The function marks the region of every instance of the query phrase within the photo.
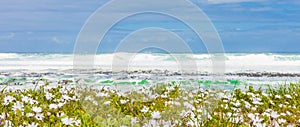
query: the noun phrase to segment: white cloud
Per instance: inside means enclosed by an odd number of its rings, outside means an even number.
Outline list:
[[[267,11],[271,11],[276,10],[276,9],[269,7],[263,7],[259,8],[253,8],[249,10],[251,11],[258,12]]]
[[[222,4],[231,3],[235,3],[250,2],[258,2],[263,0],[207,0],[208,3],[213,4]]]
[[[69,39],[64,36],[59,36],[61,37],[55,36],[52,37],[52,42],[59,44],[69,44],[71,42],[70,39]]]
[[[55,36],[56,37],[52,37],[52,41],[59,44],[63,42],[59,39],[59,38]]]
[[[0,39],[10,39],[15,37],[15,33],[10,33],[8,34],[0,35]]]

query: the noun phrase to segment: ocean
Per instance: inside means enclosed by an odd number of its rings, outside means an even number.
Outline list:
[[[262,53],[252,54],[242,53],[226,53],[225,56],[225,72],[229,72],[233,73],[240,72],[267,72],[290,73],[300,73],[300,54],[284,54]],[[0,53],[0,71],[20,70],[30,70],[34,71],[52,69],[73,69],[73,54],[63,54],[35,53]],[[178,70],[178,58],[187,61],[193,61],[197,63],[198,68],[200,72],[210,72],[212,60],[211,59],[211,55],[207,54],[170,54],[148,53],[138,53],[133,55],[128,64],[130,68],[136,68],[142,70],[154,69],[169,70]],[[113,53],[109,54],[95,54],[95,66],[102,69],[107,70],[111,69],[111,65],[113,64],[113,60],[118,58],[118,53]]]
[[[234,81],[239,84],[248,84],[262,85],[271,84],[282,84],[300,81],[300,54],[260,53],[228,53],[224,54],[224,71],[221,79],[215,79],[214,69],[213,65],[212,54],[186,54],[182,53],[174,54],[148,53],[114,53],[98,54],[94,55],[94,68],[90,70],[76,70],[73,65],[74,61],[74,54],[44,53],[0,53],[0,83],[5,84],[9,79],[14,78],[21,80],[28,81],[28,79],[40,78],[44,78],[55,81],[62,80],[77,80],[82,77],[84,77],[86,82],[99,83],[109,83],[113,81],[118,81],[124,84],[128,84],[144,82],[151,82],[182,81],[195,81],[198,83],[215,84],[219,83],[224,84],[230,84]],[[182,73],[182,69],[186,66],[190,66],[190,71]]]

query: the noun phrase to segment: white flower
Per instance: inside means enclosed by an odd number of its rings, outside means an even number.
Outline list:
[[[4,127],[12,127],[12,122],[9,120],[5,120],[5,122]]]
[[[0,116],[0,119],[5,119],[6,115],[7,114],[3,112]]]
[[[195,123],[191,120],[190,119],[187,123],[187,126],[191,126],[191,127],[195,126]]]
[[[197,112],[200,113],[204,112],[203,111],[203,110],[200,106],[198,109],[197,107]]]
[[[253,98],[252,100],[254,101],[252,103],[256,105],[262,105],[264,103],[260,102],[262,100],[259,98]]]
[[[23,108],[24,106],[22,102],[17,101],[16,104],[15,102],[12,108],[13,111],[20,110],[21,111],[25,110]]]
[[[68,91],[65,87],[64,85],[60,90],[60,93],[65,94],[69,93],[68,92]]]
[[[40,121],[42,121],[44,117],[43,114],[37,113],[39,114],[36,114],[35,118]]]
[[[281,124],[285,123],[287,121],[284,119],[280,118],[279,120],[278,118],[278,122]]]
[[[230,101],[226,100],[223,100],[224,103],[228,103]]]
[[[245,101],[244,100],[245,106],[245,107],[249,109],[250,107],[251,109],[251,104],[249,102]]]
[[[38,124],[34,122],[32,122],[32,123],[26,126],[27,127],[38,127]]]
[[[262,116],[271,116],[270,113],[269,113],[265,111],[265,112],[262,113]]]
[[[120,103],[123,104],[127,103],[127,100],[120,100]]]
[[[170,121],[163,121],[163,127],[171,127],[172,125],[172,121],[168,120]],[[173,124],[173,126],[174,126],[174,125]]]
[[[155,120],[151,119],[152,120],[148,120],[150,121],[142,126],[144,127],[159,127],[159,122],[158,124],[157,120]]]
[[[251,113],[250,112],[247,116],[251,119],[253,120],[255,117],[255,115]]]
[[[122,97],[126,95],[122,92],[117,92],[116,94],[120,97]]]
[[[28,103],[29,101],[29,97],[25,96],[22,97],[22,102]]]
[[[189,99],[187,97],[183,97],[183,100],[187,101]]]
[[[262,93],[263,96],[268,97],[269,95],[270,94]]]
[[[102,104],[109,105],[110,103],[110,101],[106,101]]]
[[[238,101],[232,104],[236,107],[238,107],[242,104]]]
[[[60,108],[64,106],[64,103],[59,103],[56,105]]]
[[[280,126],[276,120],[274,120],[276,119],[272,120],[271,126],[274,127],[280,127]]]
[[[26,116],[29,117],[33,117],[35,115],[32,113],[27,113]]]
[[[173,105],[175,103],[172,101],[167,101],[163,103],[167,106],[168,105]]]
[[[276,119],[276,118],[280,117],[279,116],[276,111],[272,111],[270,115],[271,117]]]
[[[96,94],[96,97],[108,97],[108,95],[109,94],[100,92]]]
[[[62,95],[62,97],[63,99],[68,101],[69,100],[72,98],[67,95]]]
[[[6,96],[4,99],[4,105],[8,105],[10,103],[14,100],[15,100],[15,98],[11,96]]]
[[[49,100],[53,98],[55,96],[51,93],[47,92],[45,94],[46,99]]]
[[[179,106],[181,105],[181,103],[176,101],[175,100],[174,105]]]
[[[195,107],[191,104],[187,102],[184,102],[183,105],[187,108],[193,110],[195,110]]]
[[[98,102],[97,101],[93,101],[94,106],[95,105],[98,105]]]
[[[165,94],[161,95],[161,98],[165,98],[169,97]]]
[[[74,95],[71,99],[71,100],[75,101],[80,100],[76,98],[78,97]]]
[[[266,123],[262,123],[258,122],[260,123],[254,123],[254,126],[257,127],[266,127]]]
[[[175,88],[171,86],[169,86],[165,88],[167,89],[165,90],[171,91],[175,90]]]
[[[273,110],[269,108],[270,109],[266,109],[265,112],[272,112]]]
[[[253,124],[258,127],[263,127],[262,123],[260,123],[264,120],[262,119],[257,116],[256,115],[254,119],[251,120],[253,120]]]
[[[86,101],[90,101],[94,100],[91,96],[87,96],[87,98],[86,96],[84,100]]]
[[[280,113],[280,115],[285,116],[286,116],[286,113]]]
[[[65,117],[67,118],[63,118],[61,119],[63,124],[66,125],[68,125],[73,126],[72,122],[73,124],[73,118],[71,118]]]
[[[184,117],[189,114],[189,111],[182,110],[180,114],[181,117]]]
[[[157,119],[161,118],[160,112],[156,111],[155,111],[151,113],[153,119]]]
[[[275,98],[280,99],[281,99],[281,96],[277,95],[275,95]]]
[[[227,114],[227,117],[231,118],[229,117],[232,117],[232,113],[231,112],[227,112],[226,116]]]
[[[291,95],[287,94],[286,93],[285,97],[291,99],[292,99]]]
[[[29,98],[29,102],[31,105],[36,104],[38,104],[38,101],[34,100],[31,98]]]
[[[132,118],[131,119],[131,124],[133,125],[138,122],[136,117]]]
[[[32,106],[32,111],[36,112],[34,113],[38,113],[42,112],[42,108],[34,106],[33,108]]]
[[[49,107],[51,109],[57,109],[58,107],[58,105],[56,104],[50,104]]]
[[[140,111],[143,113],[149,112],[147,111],[150,109],[145,106],[144,105],[142,110]]]
[[[231,117],[230,120],[231,122],[237,124],[243,121],[244,121],[244,117],[242,116],[237,116],[235,117]]]
[[[286,110],[286,114],[289,116],[293,115],[292,114],[291,112],[287,111]]]

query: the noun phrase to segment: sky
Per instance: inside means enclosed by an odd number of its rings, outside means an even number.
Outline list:
[[[202,0],[192,0],[192,2],[200,8],[209,18],[219,34],[223,44],[225,52],[242,52],[251,53],[253,52],[276,53],[280,52],[295,53],[300,53],[300,0]],[[50,52],[61,53],[72,53],[73,51],[77,36],[87,20],[95,11],[111,1],[107,0],[46,0],[20,0],[16,1],[6,0],[0,0],[0,52],[39,52],[46,53]],[[194,52],[206,52],[206,48],[193,31],[180,22],[167,16],[155,14],[142,14],[127,18],[119,22],[108,32],[101,42],[98,48],[98,52],[114,52],[119,43],[129,34],[139,29],[147,27],[157,27],[167,29],[177,34],[186,41]],[[171,8],[183,13],[187,8],[178,5],[179,7]],[[153,33],[153,38],[163,38],[163,37]],[[161,4],[167,4],[173,0],[166,0]],[[110,15],[123,12],[106,12]],[[129,5],[134,3],[127,3]]]

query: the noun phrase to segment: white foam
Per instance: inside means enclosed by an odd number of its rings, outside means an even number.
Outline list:
[[[203,72],[212,72],[212,65],[211,56],[208,54],[147,54],[141,53],[137,54],[123,53],[116,53],[114,54],[97,54],[95,57],[95,63],[96,67],[106,70],[111,70],[117,67],[117,65],[122,65],[120,69],[129,70],[133,70],[137,69],[142,70],[156,69],[163,70],[172,70],[176,71],[180,70],[180,62],[190,63],[195,62],[197,65],[198,71]],[[300,55],[296,54],[226,54],[226,72],[272,72],[295,73],[300,73]],[[20,69],[35,70],[58,69],[73,69],[73,54],[27,54],[5,53],[0,53],[0,70],[16,70]],[[122,60],[129,59],[129,63],[126,63]],[[195,67],[191,65],[194,71],[196,71]],[[131,56],[130,58],[127,56]]]

